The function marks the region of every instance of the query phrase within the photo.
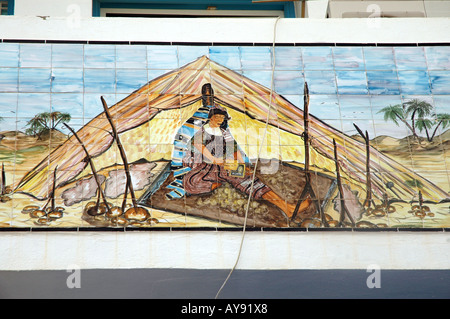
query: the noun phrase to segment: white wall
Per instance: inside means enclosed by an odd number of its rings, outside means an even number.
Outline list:
[[[356,11],[373,13],[373,5],[377,6],[382,11],[398,12],[403,11],[413,11],[422,12],[428,17],[450,17],[450,2],[445,0],[427,0],[423,1],[413,0],[390,1],[380,0],[362,0],[358,1],[352,0],[310,0],[306,2],[306,17],[311,18],[326,18],[328,6],[330,8],[331,18],[341,18],[343,13]],[[92,16],[92,0],[15,0],[15,15],[23,17],[26,16],[36,16],[65,17],[76,14],[82,17],[88,17]],[[301,17],[301,10],[302,6],[299,0],[295,5],[297,17]]]
[[[267,18],[245,20],[240,18],[220,19],[209,18],[197,19],[178,19],[164,18],[158,19],[136,18],[79,18],[75,16],[52,18],[5,16],[0,18],[0,39],[77,40],[106,41],[150,41],[179,42],[272,43],[274,36],[275,19]],[[404,18],[392,19],[370,18],[368,19],[280,19],[277,25],[276,42],[283,43],[399,43],[450,43],[450,18]]]
[[[61,270],[78,267],[82,269],[109,268],[125,269],[138,268],[158,268],[229,269],[233,267],[237,258],[242,236],[242,232],[188,231],[165,231],[89,232],[22,232],[0,233],[0,270],[21,270],[54,269]],[[374,264],[383,269],[448,269],[450,258],[450,236],[443,232],[379,232],[375,233],[361,232],[320,232],[316,231],[302,232],[245,232],[244,243],[237,269],[366,269]]]
[[[81,17],[92,17],[92,0],[53,0],[15,0],[14,12],[15,16],[25,17],[28,16],[33,16],[67,17],[71,15],[78,15]]]
[[[382,14],[394,16],[404,16],[443,17],[450,17],[450,1],[440,0],[392,0],[388,1],[384,0],[363,0],[359,1],[351,0],[329,0],[329,12],[331,18],[354,17],[356,16],[361,17],[374,16]],[[311,3],[316,5],[316,0]],[[360,15],[355,15],[357,13]]]
[[[73,263],[83,268],[231,268],[235,262],[241,238],[241,232],[205,232],[177,231],[165,232],[130,231],[126,232],[0,232],[0,270],[41,269],[65,269]],[[450,232],[318,232],[296,233],[282,232],[246,232],[242,255],[238,268],[255,269],[333,269],[366,268],[372,263],[390,269],[448,269],[450,262]],[[0,17],[0,39],[102,40],[115,41],[146,41],[223,42],[233,43],[244,42],[272,43],[275,19],[244,20],[240,19],[181,19],[177,20],[169,19],[76,18],[64,16],[64,5],[58,5],[62,16],[44,19],[30,16]],[[281,19],[278,25],[276,41],[282,43],[302,42],[393,43],[450,42],[450,18],[434,19]],[[17,12],[39,12],[44,15],[46,11],[34,11],[21,7],[21,1],[17,1]]]
[[[305,4],[305,17],[308,18],[321,18],[323,19],[327,17],[329,2],[328,0],[317,0],[313,1],[307,1]]]

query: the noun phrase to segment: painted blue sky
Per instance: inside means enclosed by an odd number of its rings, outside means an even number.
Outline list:
[[[274,90],[298,107],[303,108],[303,84],[307,80],[311,96],[310,113],[349,134],[356,134],[353,123],[368,131],[370,136],[387,135],[402,137],[408,133],[405,129],[384,121],[380,109],[386,106],[398,104],[412,98],[424,99],[434,106],[437,113],[450,112],[450,46],[400,47],[342,47],[320,46],[305,47],[223,46],[175,46],[52,44],[28,44],[0,43],[0,116],[4,118],[0,125],[0,131],[15,130],[24,130],[27,121],[36,113],[54,110],[70,113],[73,118],[70,123],[75,128],[80,127],[101,112],[100,95],[105,97],[110,106],[154,78],[191,62],[204,54],[216,62],[270,88],[272,83],[272,64],[275,56]]]

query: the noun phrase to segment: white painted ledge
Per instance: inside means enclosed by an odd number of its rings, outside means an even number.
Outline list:
[[[219,269],[231,269],[236,261],[242,236],[242,232],[200,231],[163,231],[149,232],[145,231],[111,232],[82,232],[2,232],[0,250],[0,270],[56,270],[67,269],[76,266],[82,269],[136,269],[140,268]],[[237,268],[242,269],[276,270],[283,269],[366,269],[371,265],[376,265],[383,269],[417,270],[428,269],[450,269],[450,233],[443,232],[315,232],[246,232],[241,256]]]
[[[0,39],[68,40],[97,41],[136,41],[181,42],[236,43],[272,43],[275,19],[271,18],[244,19],[234,18],[221,19],[217,18],[192,19],[186,18],[175,19],[167,18],[150,19],[146,18],[75,18],[71,16],[54,18],[25,17],[4,16],[0,18]],[[281,43],[436,43],[450,42],[450,18],[372,18],[360,19],[356,18],[348,19],[280,19],[277,26],[277,33],[276,42]]]

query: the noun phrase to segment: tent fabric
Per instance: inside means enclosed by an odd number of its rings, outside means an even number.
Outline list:
[[[203,56],[188,64],[158,77],[109,108],[126,151],[134,154],[128,160],[144,158],[151,160],[158,156],[171,160],[175,134],[182,126],[201,106],[201,89],[204,84],[211,83],[215,93],[215,102],[225,107],[231,116],[230,129],[237,142],[245,150],[255,148],[249,141],[254,137],[249,134],[236,134],[232,131],[244,126],[244,132],[250,128],[264,128],[267,117],[269,121],[269,131],[273,136],[278,135],[281,160],[300,163],[304,161],[302,132],[304,132],[303,111],[275,92],[264,86]],[[336,142],[341,173],[345,182],[364,190],[366,169],[365,144],[343,133],[310,114],[309,119],[309,133],[311,144],[311,167],[333,175],[335,170],[333,138]],[[26,175],[16,186],[16,192],[23,192],[40,199],[45,199],[50,195],[53,181],[53,173],[56,168],[56,186],[60,187],[78,178],[89,169],[85,152],[72,135],[66,142],[61,145]],[[375,196],[382,198],[385,193],[393,197],[397,194],[407,201],[416,197],[419,189],[409,187],[407,181],[419,181],[420,190],[424,199],[435,201],[447,199],[449,194],[425,178],[413,172],[382,153],[370,147],[372,190]],[[103,159],[120,163],[111,133],[111,128],[103,112],[78,131],[77,134],[86,146],[89,153],[95,160]],[[127,143],[123,142],[122,137],[133,136],[143,136],[140,148],[132,139]],[[387,182],[394,182],[395,193],[386,187]],[[249,157],[255,158],[255,152],[250,152]],[[314,111],[314,105],[310,105],[310,110]],[[154,141],[157,136],[161,136],[160,140]]]

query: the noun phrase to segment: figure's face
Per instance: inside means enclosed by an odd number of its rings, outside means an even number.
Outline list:
[[[219,114],[214,114],[210,119],[210,126],[213,127],[220,127],[220,125],[224,122],[225,118],[225,115]]]

